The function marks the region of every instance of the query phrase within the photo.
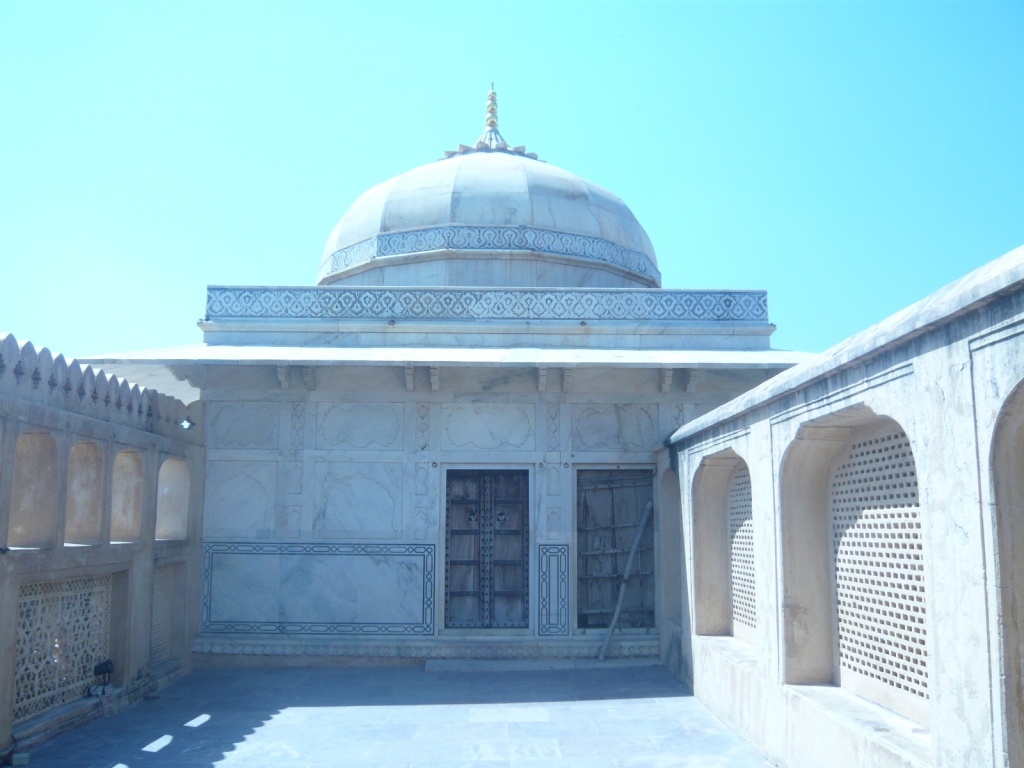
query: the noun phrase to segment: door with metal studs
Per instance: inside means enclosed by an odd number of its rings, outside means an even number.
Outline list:
[[[445,628],[525,628],[529,626],[528,600],[529,502],[529,474],[523,470],[448,470],[446,482],[446,533]]]

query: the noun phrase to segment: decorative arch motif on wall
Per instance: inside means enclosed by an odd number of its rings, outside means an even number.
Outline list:
[[[111,540],[117,542],[126,542],[135,541],[141,538],[145,475],[142,457],[132,449],[120,450],[114,461],[113,468],[111,525]]]
[[[19,436],[16,444],[7,546],[29,548],[48,547],[53,545],[55,532],[58,480],[58,448],[53,436],[43,431],[27,431]]]
[[[158,478],[158,488],[156,518],[156,538],[182,540],[188,537],[189,498],[190,494],[190,474],[186,462],[179,458],[167,458],[160,467]]]
[[[104,457],[102,448],[94,442],[83,440],[72,445],[69,458],[64,542],[68,544],[99,544],[102,533],[104,502]]]

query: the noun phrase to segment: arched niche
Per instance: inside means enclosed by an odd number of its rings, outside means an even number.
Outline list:
[[[694,533],[693,552],[694,564],[695,632],[701,635],[734,635],[748,641],[752,641],[756,617],[753,595],[753,532],[750,477],[746,462],[731,449],[703,458],[694,476],[692,496]]]
[[[1006,714],[1006,747],[1008,751],[1008,764],[1013,766],[1024,764],[1024,651],[1024,382],[1015,388],[1001,410],[997,423],[991,451],[992,484],[996,508],[996,538],[1002,637],[1003,702]]]
[[[101,534],[104,492],[103,483],[104,461],[103,450],[96,444],[85,440],[75,444],[70,451],[68,470],[68,482],[65,524],[65,544],[95,544],[99,542]]]
[[[802,425],[783,457],[780,473],[785,638],[784,677],[788,684],[835,684],[926,725],[929,719],[929,701],[924,541],[915,462],[910,442],[901,425],[860,405]]]
[[[32,431],[21,434],[16,444],[7,546],[31,548],[52,546],[54,540],[58,487],[58,452],[56,442],[52,436],[45,432]]]
[[[190,488],[190,473],[185,461],[177,458],[168,458],[161,466],[158,477],[158,490],[156,520],[156,539],[164,539],[182,540],[187,538]]]
[[[833,458],[846,443],[853,427],[875,418],[868,408],[856,408],[803,424],[784,454],[780,469],[780,525],[782,537],[784,653],[784,679],[787,684],[834,684],[836,675],[833,649],[832,576],[832,558],[830,553],[827,476]]]
[[[141,536],[142,514],[144,491],[144,468],[141,456],[133,450],[122,450],[115,458],[113,469],[112,488],[111,536],[112,542],[128,542],[138,540]]]

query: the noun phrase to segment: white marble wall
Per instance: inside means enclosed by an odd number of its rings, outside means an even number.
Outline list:
[[[377,632],[382,626],[393,632],[406,628],[429,631],[432,618],[424,612],[425,589],[431,579],[425,579],[424,556],[398,546],[393,554],[380,547],[321,547],[308,551],[296,551],[295,547],[264,547],[259,551],[234,551],[228,547],[210,547],[207,556],[211,593],[203,618],[204,630],[246,632],[282,629],[285,633],[306,634],[322,633],[327,629],[355,634],[366,628]]]
[[[309,375],[296,367],[281,372],[237,367],[208,370],[206,390],[208,454],[204,532],[210,597],[204,632],[292,634],[268,625],[283,622],[338,625],[331,631],[344,634],[351,626],[416,620],[433,635],[444,636],[444,478],[446,469],[461,467],[522,468],[531,472],[530,636],[536,637],[542,623],[538,615],[538,545],[567,545],[569,597],[574,576],[575,468],[602,466],[656,466],[655,450],[678,425],[764,378],[763,372],[749,371],[724,385],[680,372],[667,392],[661,392],[661,370],[588,370],[565,376],[561,370],[548,370],[542,386],[535,369],[415,368],[407,380],[405,369],[373,368],[324,369]],[[352,546],[428,547],[435,558],[430,575],[423,556],[390,555],[379,561],[344,550]],[[210,546],[261,546],[265,551],[215,553]],[[315,547],[299,554],[278,554],[279,546]],[[320,554],[316,547],[342,547],[331,554]],[[574,605],[569,600],[569,625],[575,624]],[[424,624],[424,607],[429,605],[430,621]]]
[[[1024,254],[1012,254],[841,345],[698,421],[677,436],[691,614],[694,618],[691,658],[695,695],[779,766],[1000,766],[1017,764],[1024,756],[1008,752],[1010,743],[1021,743],[1019,722],[1008,716],[1017,693],[1006,683],[1007,658],[1020,658],[1018,618],[1005,611],[1006,590],[1020,589],[1021,571],[1006,570],[1002,549],[1020,517],[1001,510],[993,490],[1000,481],[994,464],[1000,423],[1020,429],[1020,415],[1011,401],[1024,381],[1024,292],[1021,287]],[[801,531],[793,527],[794,513],[824,481],[831,457],[848,438],[851,429],[880,417],[894,419],[908,435],[917,467],[927,587],[928,696],[924,716],[904,717],[843,687],[839,666],[832,679],[827,664],[809,672],[807,650],[814,627],[831,625],[830,607],[807,604],[799,572]],[[753,642],[698,632],[705,603],[699,554],[694,551],[695,521],[709,509],[698,472],[738,456],[748,463],[752,485],[756,572],[757,628]],[[826,517],[827,503],[815,507]]]

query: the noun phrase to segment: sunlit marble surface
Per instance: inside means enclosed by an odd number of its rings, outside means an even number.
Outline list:
[[[623,666],[574,670],[426,671],[419,667],[196,671],[162,691],[160,699],[92,723],[34,750],[31,766],[98,768],[151,766],[354,767],[394,768],[468,766],[476,768],[608,768],[622,766],[760,768],[770,765],[696,701],[662,666]]]

